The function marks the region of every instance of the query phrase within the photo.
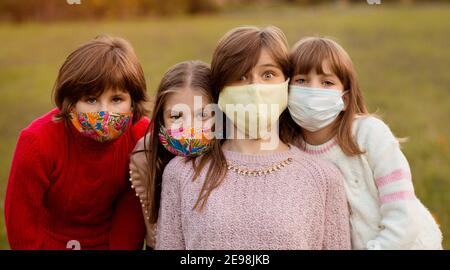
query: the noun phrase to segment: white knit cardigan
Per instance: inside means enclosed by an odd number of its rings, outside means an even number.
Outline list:
[[[389,128],[383,121],[372,116],[365,116],[354,119],[353,134],[360,149],[366,153],[352,157],[346,156],[337,143],[335,138],[321,145],[310,145],[302,142],[299,147],[309,154],[319,156],[332,162],[340,169],[345,179],[345,187],[351,214],[350,219],[352,230],[352,249],[442,249],[442,233],[431,214],[415,195],[409,165],[400,148],[398,141]]]

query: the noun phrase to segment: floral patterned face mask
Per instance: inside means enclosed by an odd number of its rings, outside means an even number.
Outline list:
[[[176,155],[181,156],[195,156],[200,155],[208,151],[211,141],[211,137],[207,136],[207,134],[210,134],[211,129],[202,129],[197,131],[193,128],[187,129],[180,128],[172,130],[167,129],[162,125],[160,125],[159,140],[164,147],[170,152]]]
[[[124,113],[114,113],[106,111],[101,111],[97,112],[70,112],[70,118],[71,122],[76,129],[83,135],[99,142],[105,142],[117,139],[118,137],[122,135],[131,124],[132,116],[133,116],[132,112]]]

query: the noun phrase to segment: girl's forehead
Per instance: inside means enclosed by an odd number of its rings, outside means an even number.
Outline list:
[[[330,61],[328,59],[324,59],[322,62],[321,67],[324,74],[332,74],[333,72],[333,71]]]
[[[164,106],[166,110],[178,104],[183,104],[189,106],[189,107],[198,106],[204,107],[207,104],[211,102],[211,100],[205,90],[187,87],[182,88],[167,90],[170,92],[165,102]],[[196,104],[196,102],[201,102],[201,104]]]
[[[126,89],[118,88],[108,88],[110,89],[105,89],[103,93],[104,94],[114,95],[119,94],[129,94],[129,93]]]
[[[174,100],[184,100],[186,101],[190,99],[194,99],[195,97],[199,97],[203,99],[208,99],[208,95],[206,91],[202,89],[193,87],[185,87],[183,88],[172,89],[168,91],[171,93],[169,95],[167,101]]]
[[[333,70],[329,61],[325,60],[322,63],[321,68],[319,69],[317,68],[310,71],[314,71],[319,75],[331,76],[335,75]]]
[[[262,48],[259,56],[257,64],[268,62],[275,62],[273,58],[269,52],[268,52],[266,48]]]
[[[326,59],[325,59],[320,63],[316,63],[316,65],[311,65],[308,70],[306,69],[300,69],[300,72],[295,72],[297,73],[292,75],[296,76],[294,75],[305,74],[315,74],[320,75],[331,76],[336,75],[331,65],[330,61],[329,61]]]
[[[108,88],[106,89],[100,90],[87,92],[84,96],[93,96],[98,97],[107,96],[118,95],[122,94],[129,95],[129,93],[126,89],[116,88]]]
[[[258,67],[263,67],[270,66],[278,68],[281,68],[267,49],[263,48],[261,51],[260,55],[256,64],[253,68]]]

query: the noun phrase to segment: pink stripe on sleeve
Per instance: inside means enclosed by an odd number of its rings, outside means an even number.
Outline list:
[[[383,204],[384,204],[396,201],[403,200],[411,200],[415,198],[415,195],[413,191],[398,191],[400,192],[396,192],[385,195],[382,196],[380,200],[382,205]]]
[[[398,169],[384,176],[378,177],[375,181],[377,188],[380,188],[384,186],[393,182],[405,179],[406,180],[411,180],[411,176],[410,172],[403,169]]]

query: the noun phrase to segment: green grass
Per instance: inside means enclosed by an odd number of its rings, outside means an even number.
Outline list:
[[[1,45],[0,50],[0,201],[2,216],[0,220],[0,249],[8,249],[3,216],[3,203],[12,155],[19,132],[35,118],[52,108],[51,90],[59,68],[67,55],[80,44],[103,32],[124,37],[132,43],[143,65],[150,94],[154,92],[164,71],[173,64],[188,59],[210,60],[214,48],[219,38],[228,30],[238,25],[249,24],[262,26],[272,24],[284,30],[291,44],[307,35],[333,36],[345,47],[354,60],[370,111],[378,111],[398,137],[408,137],[409,141],[402,146],[410,163],[417,195],[432,212],[439,222],[444,233],[444,247],[450,249],[450,105],[450,75],[448,70],[450,61],[450,25],[447,20],[450,16],[450,5],[392,6],[383,4],[379,6],[360,5],[344,8],[328,6],[311,9],[283,6],[234,9],[215,15],[137,20],[122,22],[68,22],[53,24],[30,23],[18,25],[4,23],[0,24]]]

